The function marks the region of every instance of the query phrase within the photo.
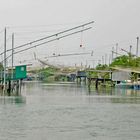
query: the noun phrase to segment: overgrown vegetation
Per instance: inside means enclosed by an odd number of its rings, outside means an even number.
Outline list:
[[[140,67],[140,57],[137,58],[133,56],[129,55],[125,55],[117,57],[116,57],[112,63],[111,62],[110,66],[116,66],[131,67]]]
[[[59,70],[55,68],[47,67],[49,68],[44,68],[38,71],[40,79],[43,80],[47,80],[48,76],[49,77],[55,76],[53,75]]]
[[[139,69],[140,67],[140,57],[135,57],[135,56],[128,53],[128,55],[123,55],[115,58],[111,64],[110,65],[106,65],[98,64],[94,70],[104,70],[108,71],[112,70],[113,67],[128,68],[135,69]],[[54,68],[47,67],[49,68],[44,68],[40,70],[39,70],[38,74],[39,72],[39,78],[40,76],[42,80],[45,80],[49,78],[50,76],[52,80],[52,77],[59,79],[62,79],[57,77],[64,77],[60,75],[62,74],[56,76],[55,73],[60,72],[60,69]],[[98,72],[94,71],[90,71],[89,73],[88,71],[88,76],[96,78],[98,77],[99,78],[106,78],[106,79],[110,78],[110,73],[108,72],[102,72],[96,71]],[[137,75],[136,73],[132,73],[132,79],[134,79],[138,76]]]
[[[111,64],[110,65],[106,65],[98,64],[95,69],[96,70],[105,70],[109,71],[110,70],[114,67],[126,68],[130,68],[135,70],[139,70],[140,66],[140,57],[136,57],[133,55],[129,54],[127,55],[123,55],[115,58]],[[89,76],[93,77],[97,78],[95,77],[102,78],[109,78],[110,76],[110,74],[106,72],[103,73],[99,72],[93,72],[95,71],[91,72],[90,71]],[[133,72],[132,75],[132,79],[136,79],[137,78],[137,74]]]

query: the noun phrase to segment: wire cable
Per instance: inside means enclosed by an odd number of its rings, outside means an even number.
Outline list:
[[[14,54],[20,53],[31,49],[45,44],[52,42],[56,40],[58,40],[64,38],[68,36],[70,36],[74,34],[78,34],[77,33],[85,31],[90,29],[93,27],[88,27],[90,28],[86,28],[82,30],[81,30],[71,33],[68,34],[54,39],[41,43],[30,47],[25,49],[14,52]],[[12,54],[7,57],[5,58],[7,59],[12,56]],[[5,60],[1,61],[1,64],[3,61]]]

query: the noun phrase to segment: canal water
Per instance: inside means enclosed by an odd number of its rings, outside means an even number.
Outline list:
[[[26,82],[22,87],[21,95],[17,96],[0,96],[0,140],[140,140],[140,90],[111,89],[105,88],[97,90],[93,89],[89,91],[89,90],[84,84],[78,85],[74,83],[52,83],[30,82]]]

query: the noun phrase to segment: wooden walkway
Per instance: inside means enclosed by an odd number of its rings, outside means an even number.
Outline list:
[[[111,79],[97,78],[87,77],[88,82],[88,86],[90,86],[94,80],[95,84],[95,88],[98,88],[99,84],[99,82],[104,83],[104,85],[107,81],[111,81],[112,83],[112,79]]]

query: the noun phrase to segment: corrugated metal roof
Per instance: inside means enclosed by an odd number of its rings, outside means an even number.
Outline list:
[[[130,68],[118,67],[110,67],[113,69],[121,71],[130,72],[140,73],[140,68]]]

